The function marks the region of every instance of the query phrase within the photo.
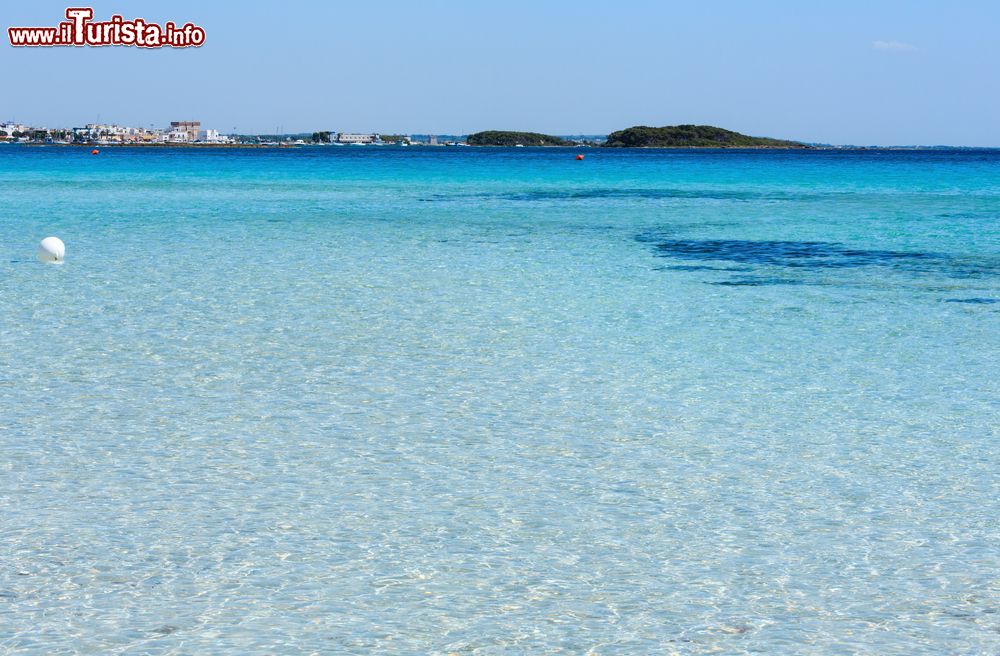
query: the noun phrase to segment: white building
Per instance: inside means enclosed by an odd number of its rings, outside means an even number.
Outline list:
[[[162,141],[168,143],[188,143],[190,140],[190,133],[186,130],[174,129],[162,134]]]
[[[379,140],[379,134],[358,134],[338,133],[336,139],[337,142],[342,143],[354,143],[365,144],[374,143]]]
[[[227,143],[231,140],[228,136],[221,135],[218,130],[205,129],[199,133],[199,140],[204,142],[213,143]]]
[[[0,131],[6,132],[8,136],[13,136],[13,132],[27,132],[32,129],[28,126],[12,122],[0,123]]]

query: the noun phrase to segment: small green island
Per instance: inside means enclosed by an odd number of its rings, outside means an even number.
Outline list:
[[[659,127],[637,126],[611,133],[603,145],[605,147],[687,148],[808,148],[809,146],[799,142],[760,137],[753,137],[721,128],[704,125],[678,125]]]
[[[574,142],[555,136],[538,133],[529,132],[501,131],[491,130],[468,135],[466,142],[471,146],[573,146]]]

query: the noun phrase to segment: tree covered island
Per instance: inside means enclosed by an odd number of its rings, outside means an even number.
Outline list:
[[[470,145],[477,146],[574,146],[573,142],[555,136],[530,132],[502,131],[491,130],[468,135],[466,142]]]
[[[697,148],[807,148],[807,145],[799,142],[760,137],[753,137],[716,127],[703,125],[678,125],[659,127],[637,126],[611,133],[604,144],[605,147]]]

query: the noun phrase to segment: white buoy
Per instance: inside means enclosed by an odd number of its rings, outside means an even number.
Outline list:
[[[65,258],[65,245],[58,237],[50,236],[42,240],[39,245],[38,252],[38,257],[40,261],[50,263],[61,264]]]

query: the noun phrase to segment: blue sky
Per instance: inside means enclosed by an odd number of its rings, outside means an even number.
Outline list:
[[[936,144],[1000,146],[1000,2],[854,1],[654,2],[522,1],[490,2],[433,0],[344,2],[313,0],[222,2],[116,0],[93,3],[96,20],[118,13],[157,22],[194,22],[206,28],[207,42],[201,49],[152,51],[133,48],[11,48],[4,33],[0,56],[0,118],[57,127],[100,120],[145,126],[186,118],[200,119],[206,127],[243,132],[316,130],[463,133],[487,129],[600,134],[632,125],[713,124],[751,134],[833,143],[872,144]],[[0,11],[1,26],[55,25],[62,18],[67,2],[5,0]]]

